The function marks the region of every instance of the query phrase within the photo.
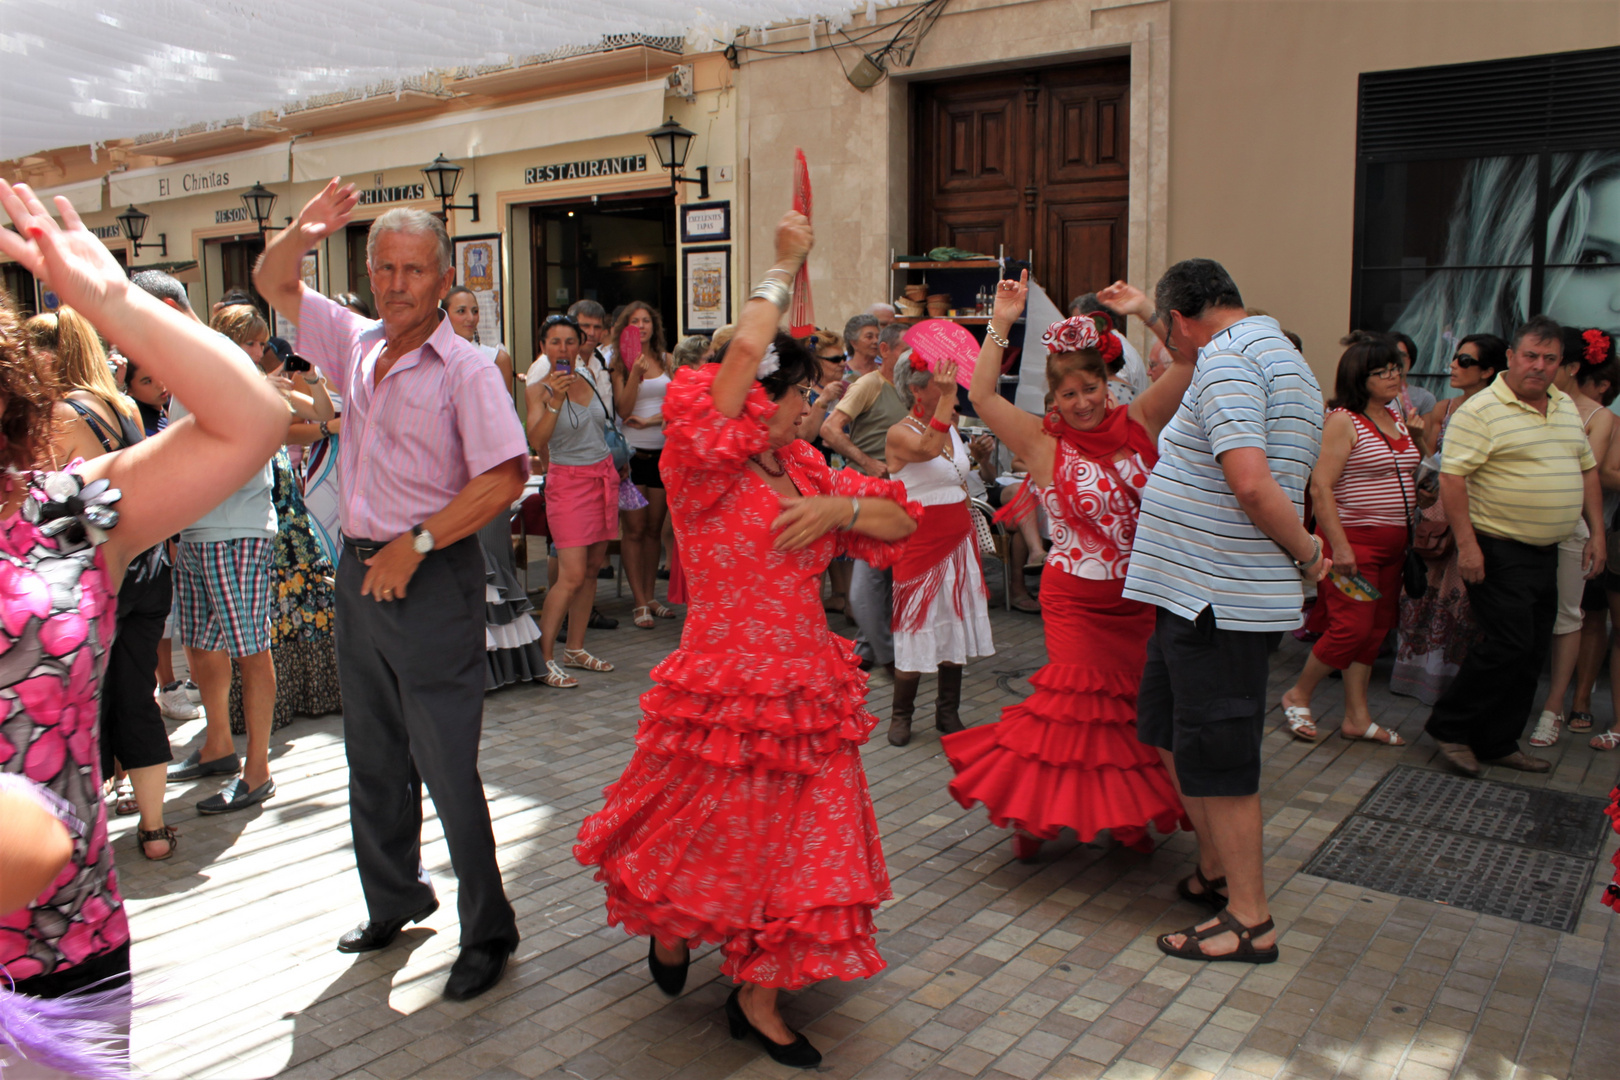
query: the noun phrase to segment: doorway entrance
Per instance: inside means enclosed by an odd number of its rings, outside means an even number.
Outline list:
[[[639,300],[658,309],[667,328],[678,326],[675,206],[673,196],[666,192],[608,197],[588,201],[538,205],[531,208],[531,234],[534,238],[533,261],[535,341],[540,339],[539,326],[549,314],[564,313],[571,304],[582,299],[596,300],[611,315],[620,305]]]
[[[1022,259],[1032,252],[1031,274],[1061,306],[1080,293],[1099,289],[1126,275],[1128,203],[1129,61],[1107,60],[1011,74],[916,84],[913,91],[913,196],[912,249],[919,253],[941,245],[994,255],[1002,244],[1008,257]]]

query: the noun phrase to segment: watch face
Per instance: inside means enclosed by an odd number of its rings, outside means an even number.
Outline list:
[[[432,551],[433,547],[433,540],[431,534],[425,531],[418,532],[413,541],[413,546],[416,552],[420,554],[426,554]]]

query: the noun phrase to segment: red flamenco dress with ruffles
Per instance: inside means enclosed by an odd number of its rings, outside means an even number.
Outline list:
[[[1052,487],[1038,491],[1052,525],[1050,551],[1042,573],[1040,595],[1048,663],[1029,678],[1035,692],[1023,702],[1004,709],[999,721],[941,737],[942,747],[956,774],[948,790],[964,808],[983,802],[994,824],[1039,840],[1052,839],[1067,826],[1085,843],[1107,828],[1122,843],[1145,852],[1153,849],[1148,823],[1162,833],[1192,826],[1157,752],[1136,738],[1136,700],[1154,620],[1152,607],[1121,596],[1144,485],[1156,456],[1144,429],[1117,407],[1094,432],[1077,433],[1054,414],[1046,426],[1057,438]],[[1122,460],[1111,460],[1120,449],[1130,451]]]
[[[718,365],[682,371],[668,389],[664,407],[666,443],[660,464],[690,599],[680,647],[652,670],[633,757],[618,782],[606,790],[606,806],[583,823],[574,855],[605,884],[609,923],[668,944],[723,942],[723,973],[761,986],[794,989],[825,978],[868,978],[885,966],[873,942],[873,912],[891,893],[859,750],[877,721],[864,707],[866,680],[849,641],[830,633],[820,600],[819,579],[832,557],[846,553],[877,566],[891,565],[901,546],[847,533],[832,533],[796,552],[775,551],[770,524],[781,513],[777,494],[745,467],[749,457],[769,449],[765,421],[776,407],[756,385],[736,420],[715,411],[710,392]],[[904,502],[904,485],[832,470],[802,439],[775,451],[800,493],[889,497]]]

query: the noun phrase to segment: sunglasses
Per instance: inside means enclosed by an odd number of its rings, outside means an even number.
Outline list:
[[[1454,355],[1451,362],[1461,369],[1469,369],[1484,366],[1482,361],[1477,357],[1466,354],[1459,353]]]

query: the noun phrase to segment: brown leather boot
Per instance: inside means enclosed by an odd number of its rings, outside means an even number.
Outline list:
[[[891,714],[887,735],[889,743],[895,746],[904,746],[909,742],[916,695],[920,681],[920,673],[901,672],[897,671],[894,678]]]
[[[958,712],[961,700],[962,665],[941,665],[938,669],[938,686],[935,721],[937,729],[943,734],[958,732],[965,729]]]

